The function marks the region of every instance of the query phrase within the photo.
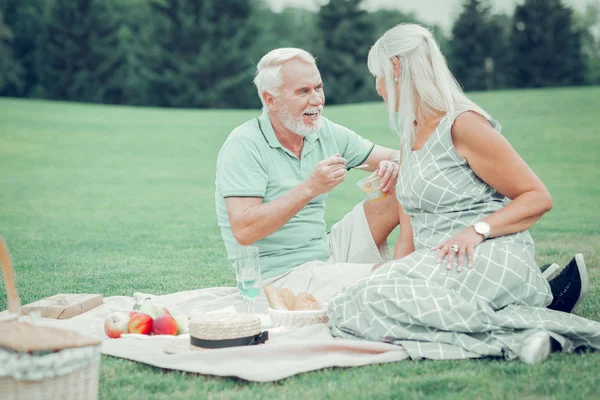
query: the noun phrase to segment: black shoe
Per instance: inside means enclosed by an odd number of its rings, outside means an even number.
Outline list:
[[[578,304],[587,292],[588,284],[588,275],[583,256],[580,252],[559,272],[561,273],[549,282],[553,296],[553,301],[547,308],[554,310],[570,313]]]
[[[549,282],[555,278],[560,274],[561,270],[560,266],[558,264],[554,263],[552,264],[546,264],[541,267],[540,267],[542,274],[543,277]]]

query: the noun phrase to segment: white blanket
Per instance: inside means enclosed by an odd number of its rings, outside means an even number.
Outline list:
[[[375,342],[334,338],[329,328],[323,324],[288,330],[274,329],[270,331],[269,341],[262,345],[196,351],[179,354],[168,354],[163,349],[174,340],[189,340],[189,336],[177,338],[159,336],[144,340],[131,336],[111,340],[104,335],[103,325],[105,317],[113,311],[132,311],[135,301],[134,297],[117,296],[105,298],[103,305],[68,320],[37,319],[36,323],[73,330],[102,340],[102,353],[163,368],[211,375],[236,377],[251,381],[266,382],[279,380],[300,373],[330,367],[347,367],[399,361],[409,358],[401,346]],[[180,314],[192,315],[233,305],[239,312],[244,310],[243,301],[235,288],[210,288],[151,297],[155,305],[165,307],[175,315]],[[262,291],[257,300],[256,311],[266,315],[267,304]],[[262,318],[267,326],[268,318]]]

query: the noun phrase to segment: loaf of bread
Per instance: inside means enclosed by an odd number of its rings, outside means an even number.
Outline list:
[[[279,291],[284,302],[287,307],[288,310],[293,310],[294,308],[295,296],[293,292],[289,289],[285,288],[283,288],[279,290]]]
[[[289,310],[293,311],[310,310],[321,310],[322,308],[315,297],[308,293],[304,292],[295,296],[293,292],[286,288],[278,289],[269,285],[264,287],[264,290],[268,301],[271,308],[275,310]]]
[[[302,310],[318,310],[322,309],[322,308],[316,299],[309,293],[304,292],[295,296],[294,307],[293,305],[293,310],[297,311]]]
[[[265,294],[267,298],[269,304],[272,309],[279,310],[289,310],[282,296],[280,290],[269,285],[264,287]]]

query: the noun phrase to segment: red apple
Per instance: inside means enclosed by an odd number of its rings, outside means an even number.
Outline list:
[[[139,312],[135,310],[131,311],[128,313],[128,314],[130,318],[135,314]]]
[[[169,315],[166,315],[159,317],[153,322],[152,329],[152,333],[155,335],[176,335],[178,331],[178,325],[174,318]]]
[[[106,317],[104,324],[104,329],[107,336],[111,338],[118,338],[122,336],[120,335],[128,333],[128,324],[130,320],[130,316],[122,312],[114,312]]]
[[[166,308],[162,307],[156,307],[157,317],[165,316],[172,316],[172,315]]]
[[[129,333],[135,333],[149,335],[151,332],[153,324],[153,318],[147,314],[138,312],[131,317],[128,325]]]

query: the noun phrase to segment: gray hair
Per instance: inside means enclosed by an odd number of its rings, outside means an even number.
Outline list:
[[[257,88],[258,94],[263,106],[263,111],[268,112],[268,108],[262,96],[265,91],[274,96],[279,96],[279,90],[282,84],[281,69],[282,64],[292,59],[298,59],[311,64],[316,65],[315,58],[308,52],[302,49],[296,48],[279,48],[271,51],[262,57],[257,66],[257,71],[254,79],[254,83]]]
[[[446,113],[448,118],[452,118],[457,110],[474,110],[490,121],[491,117],[464,94],[460,86],[448,68],[446,61],[430,31],[423,27],[415,24],[400,24],[389,30],[373,45],[368,56],[368,68],[374,76],[384,78],[388,98],[387,103],[390,125],[399,136],[401,141],[400,146],[403,160],[411,152],[414,141],[414,130],[413,121],[423,115],[416,115],[419,110],[432,113],[437,111]],[[397,57],[400,63],[399,90],[399,99],[396,99],[396,94],[392,57]],[[395,107],[398,102],[400,108]]]

